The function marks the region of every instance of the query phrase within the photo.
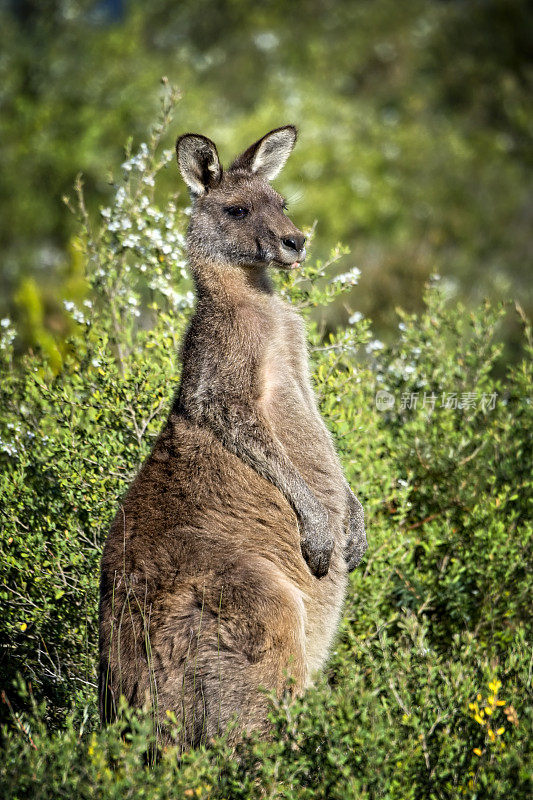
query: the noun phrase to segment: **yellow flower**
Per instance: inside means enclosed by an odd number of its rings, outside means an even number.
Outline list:
[[[481,694],[478,694],[476,699],[477,699],[478,702],[481,702],[482,698]]]
[[[493,731],[489,727],[488,732],[489,738],[492,743],[495,741],[496,737]]]
[[[486,706],[484,710],[486,714],[490,716],[493,712],[493,709],[488,706]]]
[[[90,742],[88,749],[88,754],[91,758],[93,756],[95,752],[95,748],[97,740],[96,739],[96,735],[93,733],[91,737]]]
[[[484,726],[485,722],[481,717],[479,714],[475,714],[474,718],[477,723]]]
[[[20,630],[23,632],[27,629],[27,625],[24,621],[20,626]]]
[[[495,680],[491,682],[488,684],[489,688],[493,694],[497,694],[498,691],[502,684],[499,680]]]
[[[480,757],[482,754],[482,752],[480,748],[474,748],[473,751],[476,755]]]
[[[488,697],[487,701],[490,705],[494,705],[495,703],[495,697],[492,695]]]
[[[497,735],[500,736],[505,732],[505,728],[504,727],[500,727],[496,732]]]

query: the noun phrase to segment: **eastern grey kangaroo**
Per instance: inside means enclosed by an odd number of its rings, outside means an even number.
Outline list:
[[[296,269],[305,256],[305,238],[286,215],[284,200],[268,183],[277,176],[294,147],[297,129],[287,125],[267,133],[223,171],[214,142],[201,135],[185,134],[176,141],[178,166],[192,196],[193,206],[187,240],[189,265],[196,289],[197,303],[183,344],[181,381],[166,424],[151,453],[122,502],[104,547],[101,572],[99,701],[102,721],[113,720],[121,694],[131,706],[150,706],[158,723],[171,711],[181,724],[184,747],[199,745],[237,719],[229,734],[236,739],[243,730],[266,729],[268,699],[260,687],[281,692],[290,676],[292,691],[302,692],[325,662],[339,621],[349,572],[358,564],[366,548],[362,508],[346,482],[328,430],[319,414],[310,381],[304,327],[299,315],[273,291],[268,268]]]

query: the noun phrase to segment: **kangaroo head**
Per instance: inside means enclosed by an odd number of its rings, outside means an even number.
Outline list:
[[[186,134],[179,137],[176,144],[178,165],[184,180],[190,190],[193,206],[187,240],[190,261],[198,263],[204,261],[250,268],[264,267],[270,264],[285,268],[296,267],[305,257],[305,237],[286,215],[286,205],[284,200],[268,183],[279,174],[294,146],[297,134],[294,126],[286,126],[271,131],[252,145],[236,159],[227,171],[223,171],[215,145],[209,138],[195,134]]]

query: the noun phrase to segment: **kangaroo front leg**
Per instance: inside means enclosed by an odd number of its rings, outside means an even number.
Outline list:
[[[223,414],[217,414],[212,405],[209,414],[209,425],[227,448],[280,490],[292,507],[298,518],[302,554],[313,574],[319,578],[327,574],[334,544],[330,531],[328,514],[325,508],[316,498],[305,481],[289,459],[283,447],[271,431],[268,422],[253,409],[234,404],[230,409],[226,408]]]
[[[345,483],[348,506],[348,524],[347,539],[344,552],[349,572],[353,571],[359,564],[367,548],[367,543],[364,522],[364,511],[360,502],[355,496],[347,482]]]

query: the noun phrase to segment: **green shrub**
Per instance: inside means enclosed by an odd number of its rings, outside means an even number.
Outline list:
[[[502,378],[498,327],[506,310],[483,305],[474,313],[449,304],[437,278],[427,287],[424,312],[416,316],[399,312],[399,333],[391,347],[373,339],[368,321],[351,312],[351,324],[325,336],[313,310],[333,301],[343,302],[358,279],[357,269],[332,278],[331,268],[343,251],[333,251],[330,261],[309,263],[298,275],[277,276],[279,290],[307,316],[316,390],[351,483],[366,509],[369,548],[364,562],[352,576],[342,627],[324,679],[301,700],[272,699],[272,739],[244,741],[237,758],[221,739],[180,759],[171,747],[152,765],[145,763],[151,736],[150,722],[130,712],[114,727],[99,731],[96,710],[96,659],[98,572],[101,547],[116,505],[161,427],[179,377],[176,352],[193,303],[182,248],[187,213],[154,203],[154,185],[173,157],[158,146],[172,110],[169,99],[148,143],[126,159],[112,205],[95,222],[85,209],[81,184],[73,211],[78,217],[77,253],[83,264],[89,293],[80,308],[66,304],[74,325],[60,366],[41,352],[29,353],[22,364],[13,361],[14,332],[8,320],[2,322],[0,404],[1,583],[2,707],[4,749],[0,766],[2,797],[239,798],[274,796],[288,798],[520,798],[529,796],[528,737],[531,731],[530,676],[531,500],[531,339],[524,322],[524,358]]]

